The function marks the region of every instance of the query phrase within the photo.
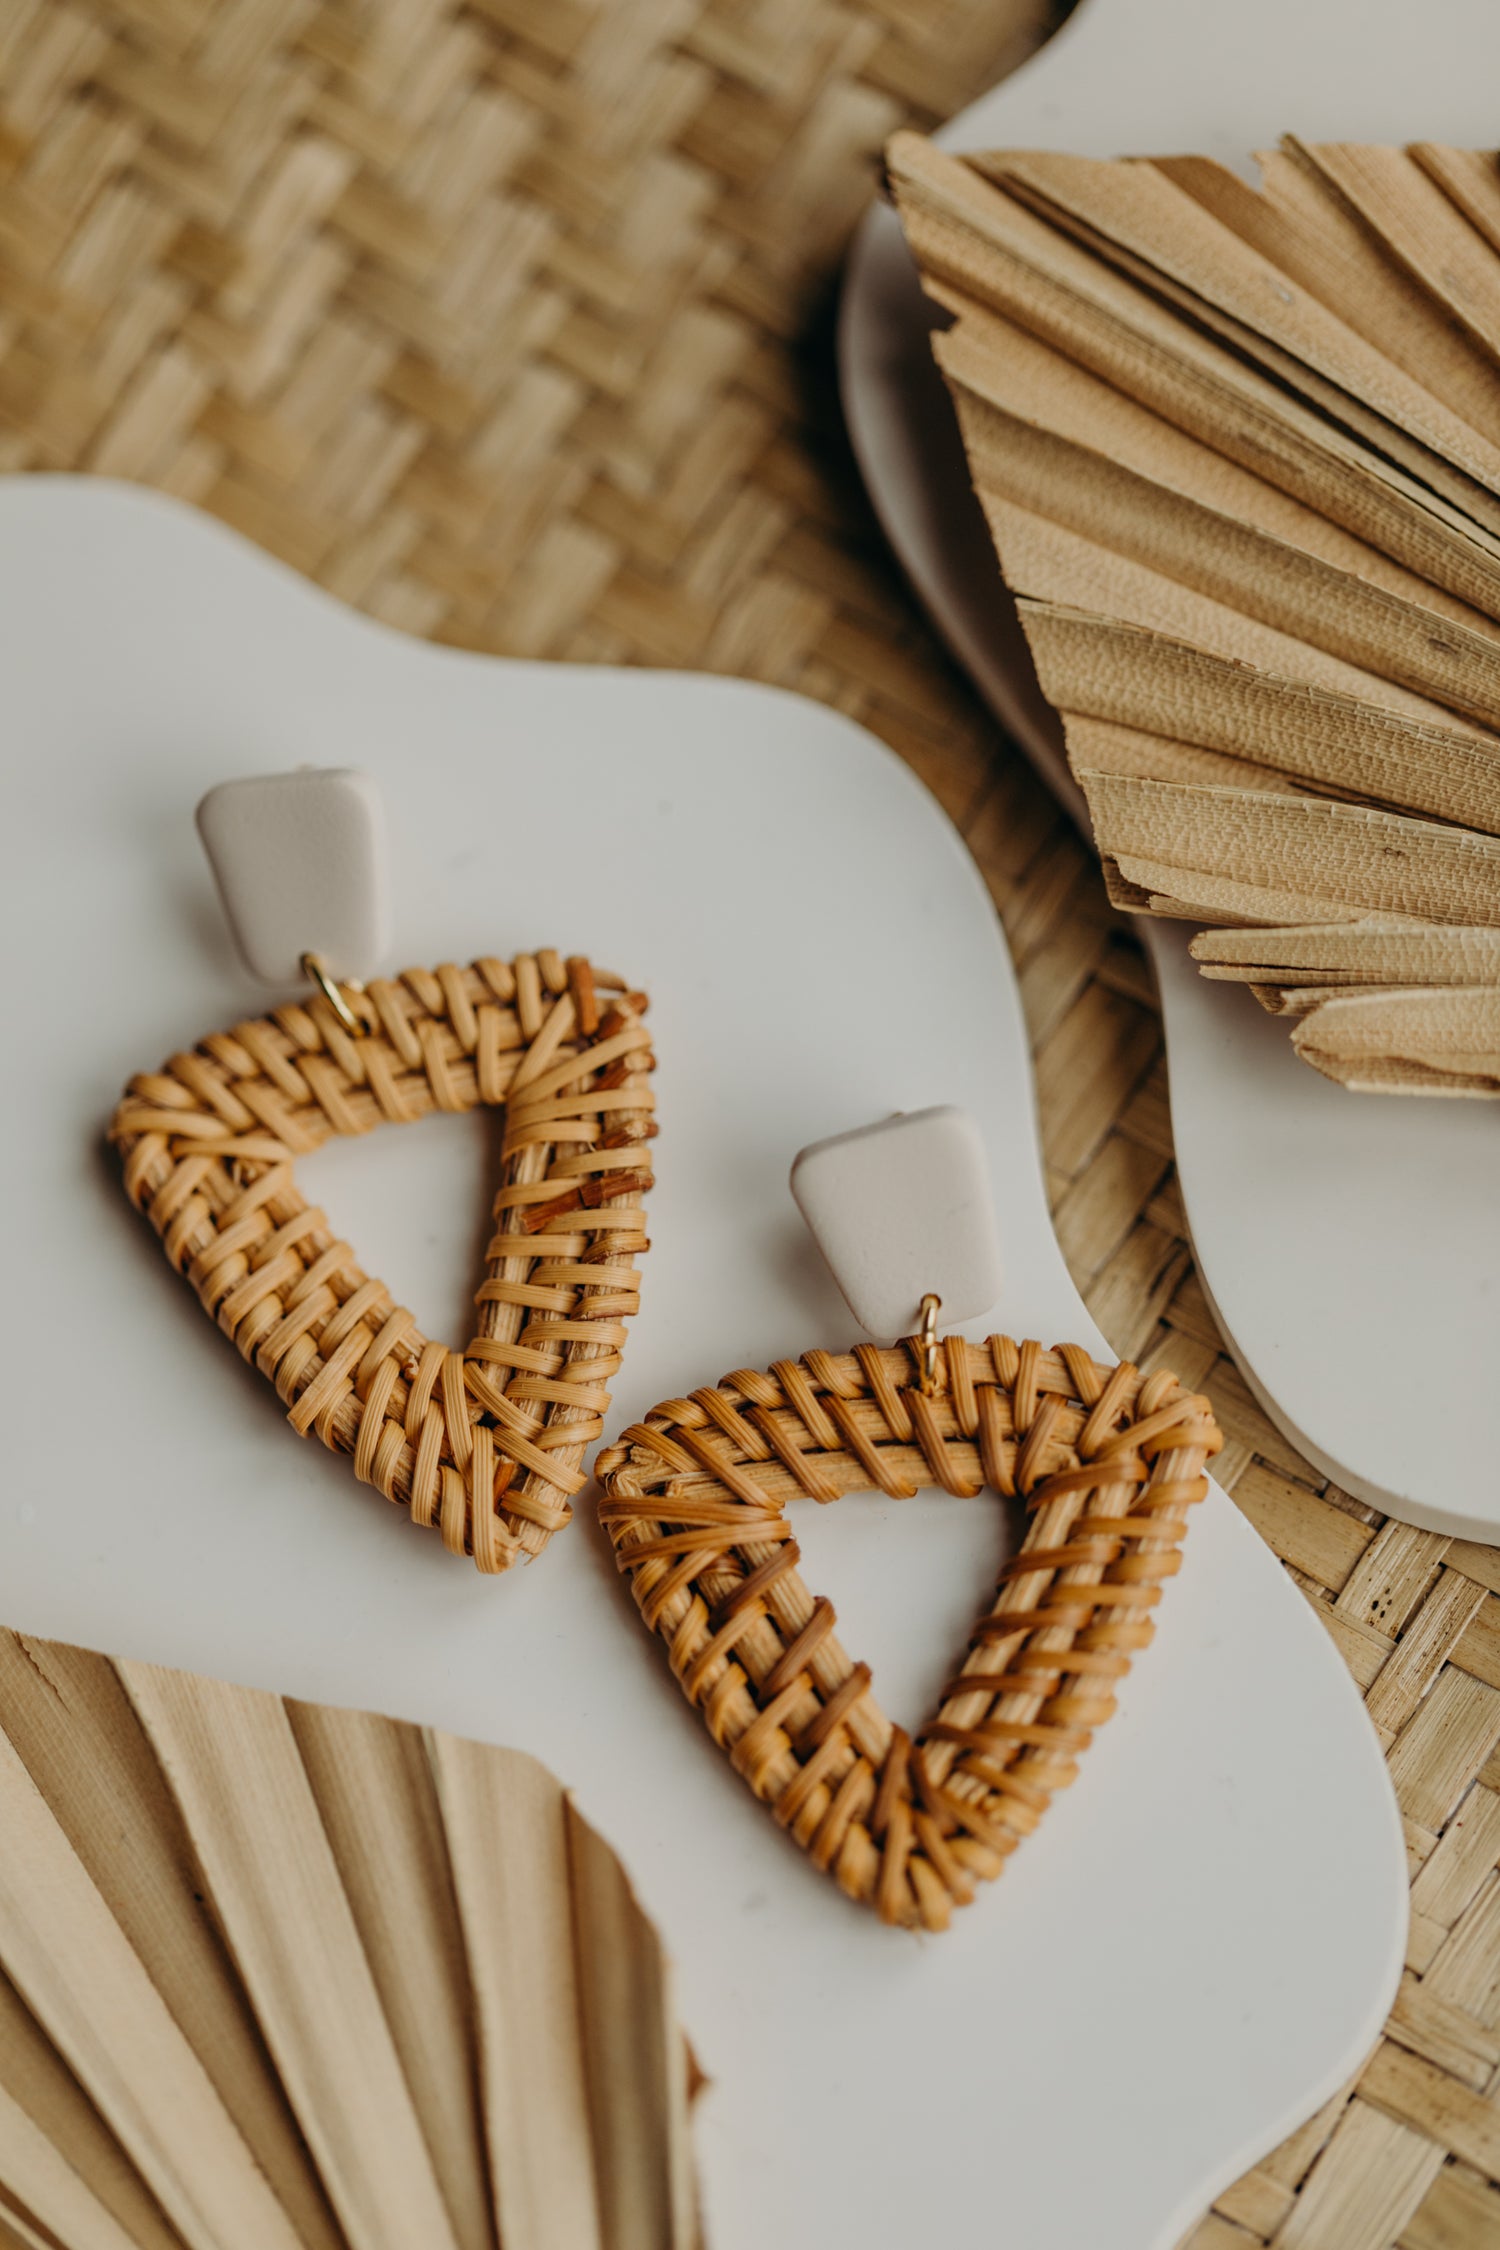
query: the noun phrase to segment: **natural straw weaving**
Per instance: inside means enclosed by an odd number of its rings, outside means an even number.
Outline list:
[[[1202,1465],[1222,1444],[1206,1400],[1184,1393],[1172,1374],[1098,1365],[1087,1352],[992,1336],[984,1346],[947,1338],[929,1397],[919,1383],[920,1345],[835,1356],[819,1349],[659,1406],[598,1459],[602,1512],[645,1623],[665,1642],[674,1674],[732,1764],[820,1868],[888,1923],[942,1929],[1029,1834],[1115,1707],[1112,1687],[1154,1635],[1150,1612],[1179,1565],[1187,1509],[1207,1494]],[[983,1490],[1023,1500],[1029,1525],[929,1722],[913,1740],[879,1708],[867,1664],[851,1661],[836,1638],[833,1603],[805,1587],[786,1502],[829,1502],[868,1488],[902,1499],[930,1484],[970,1500]]]
[[[1095,858],[943,657],[877,534],[838,420],[827,327],[839,259],[894,129],[937,126],[1016,63],[1045,27],[1031,0],[381,0],[366,11],[294,0],[13,0],[0,27],[0,466],[131,476],[193,500],[350,601],[397,625],[469,647],[556,658],[696,665],[818,695],[874,730],[934,788],[987,878],[1015,960],[1033,1046],[1039,1122],[1058,1238],[1091,1312],[1117,1352],[1211,1394],[1226,1440],[1214,1473],[1292,1572],[1367,1696],[1406,1816],[1415,1909],[1409,1974],[1383,2040],[1352,2084],[1225,2196],[1192,2236],[1192,2250],[1498,2250],[1500,2220],[1500,1556],[1384,1520],[1325,1479],[1266,1419],[1228,1356],[1196,1277],[1173,1166],[1160,1031],[1149,977],[1126,927],[1106,908]]]
[[[598,1438],[638,1291],[635,1256],[647,1247],[640,1195],[650,1186],[651,1053],[641,997],[578,959],[544,952],[508,964],[488,959],[343,989],[363,1033],[352,1039],[322,995],[235,1027],[133,1079],[110,1125],[129,1196],[161,1235],[168,1259],[247,1360],[274,1382],[293,1429],[353,1457],[354,1472],[490,1574],[537,1554],[569,1519],[585,1451]],[[502,1168],[474,1335],[461,1353],[429,1339],[296,1188],[293,1162],[329,1139],[479,1105],[504,1108]]]

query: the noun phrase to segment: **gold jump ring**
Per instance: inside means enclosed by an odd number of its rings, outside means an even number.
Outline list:
[[[328,1003],[342,1027],[352,1036],[357,1038],[361,1036],[363,1027],[351,1008],[338,984],[330,976],[320,956],[312,952],[304,952],[301,957],[302,971],[316,987]]]
[[[931,1397],[936,1389],[938,1352],[938,1316],[941,1309],[941,1298],[929,1291],[922,1298],[919,1334],[920,1354],[919,1388],[923,1396]]]

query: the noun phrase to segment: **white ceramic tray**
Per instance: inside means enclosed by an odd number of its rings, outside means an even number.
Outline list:
[[[1200,1273],[1232,1350],[1267,1411],[1309,1460],[1351,1492],[1403,1520],[1466,1537],[1500,1538],[1500,1110],[1492,1103],[1350,1096],[1295,1059],[1284,1025],[1264,1016],[1245,992],[1201,978],[1187,956],[1188,925],[1138,921],[1156,969],[1165,1023],[1176,1156]],[[1211,154],[1253,176],[1248,154],[1290,129],[1310,138],[1495,144],[1494,81],[1500,41],[1491,0],[1255,0],[1086,0],[1050,45],[939,135],[950,147],[1047,147],[1101,156],[1192,151]],[[927,348],[928,313],[892,212],[872,212],[852,255],[840,322],[844,405],[865,477],[893,544],[942,631],[993,707],[1077,815],[1083,812],[968,483],[951,409]]]
[[[3,1111],[4,1351],[13,1389],[0,1524],[0,1616],[8,1624],[314,1698],[365,1705],[531,1750],[565,1778],[631,1867],[681,1966],[681,2010],[712,2083],[698,2116],[714,2250],[1005,2240],[1028,2250],[1165,2250],[1200,2206],[1335,2088],[1377,2034],[1403,1951],[1407,1891],[1395,1808],[1375,1740],[1334,1648],[1266,1549],[1217,1489],[1196,1513],[1158,1636],[1070,1791],[995,1888],[933,1941],[886,1931],[815,1874],[710,1748],[624,1594],[589,1506],[531,1571],[486,1582],[350,1478],[347,1462],[291,1437],[273,1393],[211,1327],[123,1197],[99,1135],[124,1077],[262,1002],[235,970],[190,822],[192,802],[212,779],[304,761],[357,762],[381,778],[393,825],[399,960],[421,963],[543,943],[589,952],[653,990],[661,1122],[650,1256],[611,1427],[730,1368],[852,1338],[785,1187],[791,1151],[892,1109],[956,1099],[980,1119],[994,1171],[1008,1280],[995,1325],[1103,1348],[1070,1283],[1046,1220],[1021,1014],[993,910],[953,830],[900,762],[838,715],[767,689],[699,678],[511,664],[434,649],[370,624],[177,504],[92,480],[0,483],[0,576],[11,872],[3,893],[12,1096]],[[1005,1546],[1001,1507],[928,1495],[900,1506],[867,1496],[800,1516],[808,1566],[897,1716],[920,1717]],[[484,1120],[440,1118],[320,1152],[300,1173],[364,1256],[437,1331],[460,1337],[486,1217]]]

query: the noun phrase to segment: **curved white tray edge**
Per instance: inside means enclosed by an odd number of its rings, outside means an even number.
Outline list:
[[[987,1127],[1018,1302],[1034,1304],[1034,1328],[1094,1339],[1046,1218],[1023,1025],[1002,938],[972,860],[910,772],[855,725],[800,698],[705,677],[520,664],[433,648],[360,617],[183,505],[81,478],[0,483],[0,582],[20,630],[11,693],[33,749],[25,790],[96,910],[59,926],[59,972],[89,982],[107,1053],[60,1046],[46,993],[27,991],[17,1012],[39,1065],[9,1175],[33,1185],[6,1209],[39,1262],[39,1296],[14,1318],[65,1320],[78,1236],[112,1354],[100,1355],[100,1412],[118,1416],[115,1476],[62,1514],[32,1505],[21,1465],[0,1522],[13,1600],[39,1630],[316,1697],[382,1706],[530,1749],[576,1785],[672,1935],[726,2101],[746,2103],[751,2144],[704,2116],[705,2148],[725,2215],[754,2212],[786,2174],[803,2209],[847,2210],[847,2175],[763,2145],[768,2058],[785,2055],[786,2008],[818,1991],[802,2074],[818,2084],[872,2004],[855,2078],[925,2085],[929,2034],[975,2045],[972,1978],[983,1973],[1035,2008],[1033,1956],[1097,1895],[1086,1838],[1103,1821],[1118,1911],[1152,1934],[1145,1959],[1105,1959],[1106,1985],[1150,1993],[1173,1949],[1212,1972],[1197,2027],[1235,1997],[1225,2075],[1260,2088],[1255,2124],[1237,2137],[1217,2089],[1202,2107],[1216,2153],[1170,2191],[1146,2168],[1134,2185],[1153,2213],[1128,2250],[1162,2250],[1199,2207],[1338,2087],[1374,2038],[1400,1970],[1408,1905],[1399,1824],[1379,1749],[1336,1651],[1236,1509],[1215,1488],[1192,1531],[1202,1560],[1164,1610],[1159,1647],[1197,1663],[1207,1696],[1176,1696],[1171,1665],[1138,1667],[1097,1750],[1094,1783],[1059,1801],[1056,1854],[1019,1857],[1006,1888],[931,1952],[902,1951],[817,1882],[703,1748],[583,1525],[517,1587],[483,1588],[391,1516],[348,1493],[320,1449],[297,1448],[191,1305],[165,1296],[140,1320],[146,1247],[111,1193],[78,1197],[77,1106],[156,1041],[231,1004],[221,959],[182,942],[181,911],[200,876],[185,810],[216,756],[346,749],[383,776],[404,827],[403,941],[419,954],[496,930],[496,865],[455,836],[444,808],[456,788],[481,835],[538,824],[557,785],[533,757],[539,739],[578,788],[575,849],[616,848],[624,815],[640,821],[629,915],[609,885],[569,898],[567,939],[595,952],[629,934],[632,972],[655,985],[673,1137],[652,1208],[659,1240],[616,1403],[615,1427],[693,1374],[848,1335],[834,1295],[776,1256],[789,1225],[784,1153],[910,1073],[969,1103]],[[767,918],[761,866],[722,868],[722,788],[767,770],[808,797],[806,838],[743,794],[750,851],[780,851],[779,912]],[[564,1641],[585,1648],[604,1579],[620,1628],[568,1698],[535,1696]],[[497,921],[535,930],[553,910],[551,866],[515,854]],[[382,1200],[379,1136],[335,1182],[357,1239]],[[1168,2000],[1123,2016],[1146,2081],[1119,2114],[1150,2123],[1151,2048],[1174,2014]],[[843,972],[852,932],[874,968],[832,1025],[809,958]],[[925,928],[968,966],[938,1006],[920,966]],[[859,785],[869,828],[855,874],[829,863]],[[399,1269],[417,1304],[449,1285],[444,1257],[427,1251]],[[51,861],[32,854],[10,903],[19,928],[30,927]],[[913,1061],[890,1066],[890,1009],[909,1022]],[[738,1946],[760,1967],[763,2007],[732,1974]],[[847,2156],[862,2120],[822,2107]],[[421,788],[412,773],[412,725],[432,736]],[[1265,1997],[1294,1959],[1287,2020]],[[1182,1824],[1176,1853],[1160,1854],[1160,1817]],[[1055,2067],[1078,2085],[1076,2050],[1065,2041]],[[725,1212],[726,1130],[739,1191]],[[1053,2173],[1039,2162],[1029,2192],[1054,2197]],[[95,777],[79,819],[77,767]]]

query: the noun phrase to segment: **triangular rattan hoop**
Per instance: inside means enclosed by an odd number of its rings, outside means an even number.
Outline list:
[[[650,1184],[651,1050],[642,997],[581,960],[540,953],[409,972],[345,993],[363,1028],[352,1038],[320,996],[238,1025],[132,1080],[108,1130],[124,1161],[124,1186],[212,1317],[275,1385],[295,1429],[353,1457],[354,1471],[488,1573],[539,1552],[570,1516],[585,1451],[599,1434],[639,1286],[634,1259],[647,1248],[640,1197]],[[297,1189],[293,1163],[329,1138],[482,1104],[505,1109],[502,1171],[473,1338],[461,1353],[428,1339]]]
[[[946,1339],[931,1397],[919,1386],[920,1342],[838,1356],[818,1350],[661,1405],[598,1458],[602,1514],[645,1621],[666,1645],[674,1674],[733,1765],[820,1867],[889,1923],[940,1929],[1035,1825],[1114,1706],[1113,1685],[1153,1635],[1150,1611],[1179,1562],[1187,1508],[1207,1492],[1203,1464],[1222,1442],[1209,1406],[1167,1373],[1098,1365],[1085,1350],[993,1337],[983,1345]],[[959,1497],[1020,1494],[1030,1517],[1021,1551],[1008,1563],[933,1717],[914,1740],[887,1719],[872,1694],[870,1671],[839,1646],[832,1603],[806,1588],[785,1504],[803,1495],[824,1503],[864,1488],[903,1498],[934,1484]]]

